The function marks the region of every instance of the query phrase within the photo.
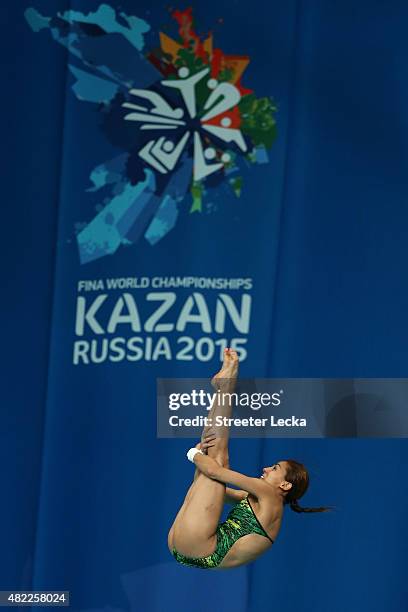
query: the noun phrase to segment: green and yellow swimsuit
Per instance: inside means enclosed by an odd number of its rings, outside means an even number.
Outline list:
[[[205,569],[211,569],[217,567],[221,562],[234,543],[241,537],[248,534],[255,533],[267,537],[273,544],[273,540],[268,535],[258,520],[251,506],[247,496],[233,507],[229,513],[226,520],[218,525],[217,530],[217,545],[215,550],[210,556],[193,558],[182,555],[177,550],[173,548],[172,553],[176,560],[183,565]]]

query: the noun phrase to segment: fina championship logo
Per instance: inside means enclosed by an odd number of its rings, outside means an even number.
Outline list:
[[[72,10],[59,13],[54,17],[44,17],[34,8],[26,9],[25,17],[34,33],[47,28],[55,40],[67,48],[77,62],[67,65],[75,80],[72,90],[79,100],[97,105],[101,118],[101,128],[109,142],[124,152],[96,166],[90,173],[91,186],[87,192],[102,191],[101,199],[96,206],[96,216],[88,223],[78,223],[76,237],[81,264],[115,253],[122,244],[134,244],[143,236],[153,246],[175,227],[182,204],[191,213],[212,212],[220,186],[239,197],[243,186],[242,172],[250,164],[268,162],[267,149],[271,147],[276,134],[274,114],[276,108],[269,97],[257,98],[253,91],[244,87],[240,81],[250,61],[247,56],[227,55],[213,44],[213,35],[202,36],[195,33],[192,8],[171,13],[179,33],[172,37],[160,31],[158,38],[160,45],[147,50],[146,39],[152,28],[146,21],[103,4],[95,11],[87,14]]]

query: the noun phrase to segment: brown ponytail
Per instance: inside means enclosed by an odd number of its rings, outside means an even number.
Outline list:
[[[291,483],[292,487],[286,495],[284,502],[285,505],[290,505],[291,510],[298,513],[307,513],[324,512],[332,510],[334,507],[303,507],[298,504],[298,499],[304,495],[308,488],[309,484],[309,475],[304,465],[294,460],[286,460],[288,467],[285,478],[285,480]]]
[[[293,500],[290,502],[290,509],[298,513],[305,513],[324,512],[329,511],[333,509],[332,507],[302,507],[299,505],[297,500]]]

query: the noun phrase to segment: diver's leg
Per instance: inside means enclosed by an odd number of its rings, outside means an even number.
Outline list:
[[[225,490],[225,484],[211,479],[200,473],[190,489],[189,496],[185,501],[172,527],[171,534],[172,546],[176,548],[178,552],[187,556],[194,557],[208,556],[214,552],[217,543],[216,532],[224,506]]]
[[[202,473],[196,473],[195,479],[189,490],[184,503],[173,525],[171,534],[174,547],[181,553],[187,556],[207,556],[214,551],[216,544],[216,532],[224,506],[226,484],[210,479]],[[233,393],[238,369],[238,358],[236,352],[229,350],[225,352],[223,367],[213,380],[214,386],[224,393]],[[203,430],[202,439],[209,434],[211,429],[217,436],[212,446],[207,449],[207,454],[213,458],[223,467],[229,467],[228,448],[229,426],[214,426]],[[232,403],[228,400],[215,402],[209,416],[219,415],[229,417],[232,411]]]
[[[230,418],[232,413],[235,387],[238,373],[238,357],[236,351],[229,349],[225,349],[223,367],[214,377],[212,380],[213,387],[218,391],[212,408],[209,414],[209,422],[213,424],[204,428],[202,435],[202,439],[211,432],[215,433],[216,438],[212,447],[207,449],[208,455],[214,459],[223,467],[229,467],[229,455],[228,451],[229,433],[229,425],[216,425],[216,417]]]
[[[174,528],[175,524],[179,519],[183,512],[192,494],[193,486],[200,474],[202,474],[198,468],[195,468],[195,471],[193,481],[189,488],[185,497],[183,503],[178,512],[174,520],[169,532],[168,537],[168,544],[170,549],[174,548],[173,547],[173,540]],[[215,443],[213,434],[209,435],[211,436],[205,438],[196,448],[200,448],[206,454],[208,453],[208,449],[212,447]]]
[[[168,544],[170,549],[174,548],[173,547],[173,540],[175,525],[180,522],[183,516],[185,510],[192,496],[192,493],[194,489],[194,486],[198,478],[204,476],[196,467],[193,481],[189,488],[182,504],[174,520],[169,532],[168,537]]]

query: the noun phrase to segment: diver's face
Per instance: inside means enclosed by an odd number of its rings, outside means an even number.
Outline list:
[[[287,468],[287,463],[284,461],[280,461],[271,466],[263,468],[262,474],[260,478],[264,479],[264,480],[270,484],[279,484],[286,480],[285,479]]]

